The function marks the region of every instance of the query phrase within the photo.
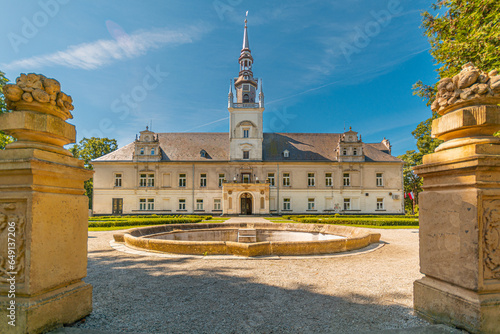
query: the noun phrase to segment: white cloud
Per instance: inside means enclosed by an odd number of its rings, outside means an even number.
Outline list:
[[[28,68],[30,69],[53,66],[60,66],[90,70],[97,69],[114,61],[139,57],[147,53],[147,51],[169,45],[190,43],[208,29],[205,26],[203,30],[199,27],[193,26],[186,29],[180,30],[173,30],[165,28],[160,28],[147,31],[137,31],[129,35],[124,35],[117,39],[99,40],[92,42],[69,46],[65,51],[59,51],[49,54],[16,60],[10,63],[0,65],[5,70],[11,70]]]

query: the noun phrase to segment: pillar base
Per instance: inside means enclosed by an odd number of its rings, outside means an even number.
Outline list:
[[[29,297],[16,296],[15,300],[16,304],[15,327],[8,324],[11,320],[7,317],[9,314],[7,308],[11,300],[4,295],[0,297],[0,333],[10,333],[14,334],[29,333],[41,333],[46,332],[64,325],[73,323],[83,318],[91,313],[92,309],[92,286],[82,281],[65,287],[49,291],[37,296]]]
[[[429,321],[436,323],[442,323],[464,329],[472,333],[500,333],[500,292],[492,293],[479,293],[439,280],[428,277],[425,277],[414,282],[414,308],[417,314]]]

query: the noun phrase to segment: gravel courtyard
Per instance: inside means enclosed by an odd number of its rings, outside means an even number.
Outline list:
[[[196,259],[147,257],[119,252],[110,247],[109,242],[114,232],[89,232],[89,264],[87,282],[94,286],[93,313],[83,321],[75,324],[75,328],[127,333],[340,333],[355,333],[381,330],[427,326],[427,322],[417,318],[412,312],[412,282],[421,276],[418,265],[418,230],[380,230],[385,246],[368,253],[342,257],[265,260],[253,259],[209,260],[201,258]]]

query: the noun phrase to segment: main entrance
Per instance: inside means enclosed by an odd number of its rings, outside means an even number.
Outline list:
[[[113,215],[121,215],[123,212],[123,199],[121,198],[113,198],[112,203],[113,201],[113,206],[112,211]]]
[[[244,193],[241,197],[241,214],[244,215],[251,215],[252,213],[252,195],[248,193]]]

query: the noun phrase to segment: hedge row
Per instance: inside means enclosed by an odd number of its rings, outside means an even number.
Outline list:
[[[114,221],[89,222],[88,227],[104,227],[123,226],[146,225],[154,225],[175,224],[179,224],[198,223],[202,221],[202,218],[166,218],[162,219],[154,219],[150,220],[144,219],[134,219]]]
[[[418,219],[418,216],[410,215],[341,215],[337,214],[335,215],[283,215],[282,218],[285,219],[297,221],[304,218],[317,219],[326,219],[349,218],[358,218],[365,219],[363,218],[379,219],[396,218],[401,219],[399,218],[406,219]]]
[[[110,216],[90,217],[88,221],[119,221],[138,220],[142,220],[140,219],[146,220],[169,219],[195,219],[208,220],[212,219],[212,216],[188,215],[138,215],[136,216]]]
[[[351,225],[361,225],[384,226],[419,226],[418,219],[412,218],[382,218],[378,219],[368,218],[334,218],[326,219],[306,218],[302,218],[297,220],[297,222],[309,224],[328,224]]]

